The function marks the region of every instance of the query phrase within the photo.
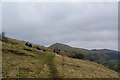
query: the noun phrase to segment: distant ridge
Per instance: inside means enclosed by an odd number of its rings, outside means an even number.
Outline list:
[[[68,51],[68,52],[75,52],[75,53],[78,53],[78,54],[81,53],[85,55],[91,55],[91,56],[89,56],[90,58],[92,55],[94,56],[95,55],[96,59],[103,59],[103,60],[109,60],[110,59],[110,60],[117,60],[118,59],[118,55],[120,54],[120,52],[114,50],[110,50],[110,49],[92,49],[93,50],[83,49],[83,48],[75,48],[75,47],[71,47],[72,46],[66,45],[66,44],[56,43],[48,47],[52,49],[59,49],[63,51]],[[118,53],[119,53],[119,54]],[[101,56],[101,57],[100,56]],[[100,58],[99,58],[100,57]]]

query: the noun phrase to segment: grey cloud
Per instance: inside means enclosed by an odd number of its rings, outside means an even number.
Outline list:
[[[56,3],[52,2],[48,3],[24,3],[20,2],[22,3],[3,3],[2,10],[3,8],[2,14],[3,12],[3,29],[7,34],[7,36],[13,37],[18,39],[30,41],[35,43],[47,46],[52,44],[58,42],[69,44],[78,47],[84,47],[89,49],[94,48],[104,48],[117,49],[116,44],[117,46],[117,36],[118,38],[117,31],[117,7],[117,3],[65,3],[67,2],[61,3]]]

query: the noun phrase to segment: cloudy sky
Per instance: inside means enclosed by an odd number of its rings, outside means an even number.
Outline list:
[[[117,11],[118,9],[117,2],[91,2],[83,2],[85,3],[79,2],[78,3],[72,2],[23,2],[4,2],[2,5],[2,30],[7,33],[6,34],[7,36],[21,40],[28,41],[37,44],[48,46],[55,43],[61,43],[70,45],[70,46],[82,48],[91,49],[95,48],[98,49],[104,48],[117,50],[118,48],[117,43],[118,45],[117,39],[118,41],[118,25],[117,27],[118,21]]]

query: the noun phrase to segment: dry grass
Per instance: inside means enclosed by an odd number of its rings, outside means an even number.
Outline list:
[[[68,58],[69,57],[56,56],[55,61],[56,59],[57,68],[61,76],[65,78],[118,78],[118,73],[112,70],[108,69],[101,65],[93,62],[83,60]]]
[[[54,70],[55,69],[53,64],[51,63],[53,63],[54,55],[55,54],[50,54],[47,52],[40,51],[33,48],[30,48],[23,45],[17,44],[12,45],[12,44],[7,43],[3,42],[2,45],[3,43],[3,49],[2,47],[3,53],[3,65],[2,63],[3,69],[3,77],[20,78],[39,78],[39,77],[43,78],[48,77],[48,78],[52,76],[51,75],[50,71],[52,69]],[[23,49],[30,49],[33,51],[27,51]],[[50,70],[49,69],[50,67]]]
[[[53,51],[48,48],[37,45],[33,45],[35,46],[33,47],[38,46],[45,49],[47,51],[45,52],[32,48],[30,48],[24,45],[25,43],[26,42],[16,40],[14,39],[10,39],[9,37],[9,42],[3,42],[2,45],[3,46],[2,51],[3,56],[2,59],[3,59],[2,66],[2,70],[3,68],[2,74],[4,78],[116,78],[118,77],[118,73],[112,70],[108,69],[101,65],[93,62],[82,60],[70,58],[62,56],[53,53],[51,52]],[[25,49],[28,49],[32,51],[28,51]]]

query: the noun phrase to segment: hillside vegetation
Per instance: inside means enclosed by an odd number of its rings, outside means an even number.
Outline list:
[[[54,49],[58,49],[62,51],[65,51],[73,53],[83,54],[87,57],[86,58],[90,60],[90,59],[93,60],[118,60],[118,56],[120,56],[120,52],[114,50],[104,49],[97,50],[97,49],[90,50],[86,49],[80,48],[71,47],[71,46],[59,43],[57,43],[52,45],[48,48]]]
[[[65,55],[69,57],[81,59],[84,59],[96,62],[105,66],[108,68],[109,68],[118,72],[120,72],[120,65],[118,64],[120,60],[119,59],[118,57],[120,56],[120,52],[113,50],[106,49],[102,49],[96,50],[98,49],[89,50],[81,48],[78,48],[72,47],[68,45],[57,43],[52,45],[48,48],[55,49],[57,49],[61,51],[62,53],[59,54],[64,55]]]
[[[26,42],[17,40],[15,39],[10,38],[6,38],[6,40],[2,40],[1,38],[2,44],[2,77],[5,78],[118,78],[118,73],[103,66],[94,62],[93,62],[86,60],[76,59],[70,58],[66,56],[62,56],[54,53],[51,49],[41,46],[33,44],[32,43],[33,47],[24,46]],[[36,46],[42,48],[40,49],[45,49],[45,51],[35,49]]]

